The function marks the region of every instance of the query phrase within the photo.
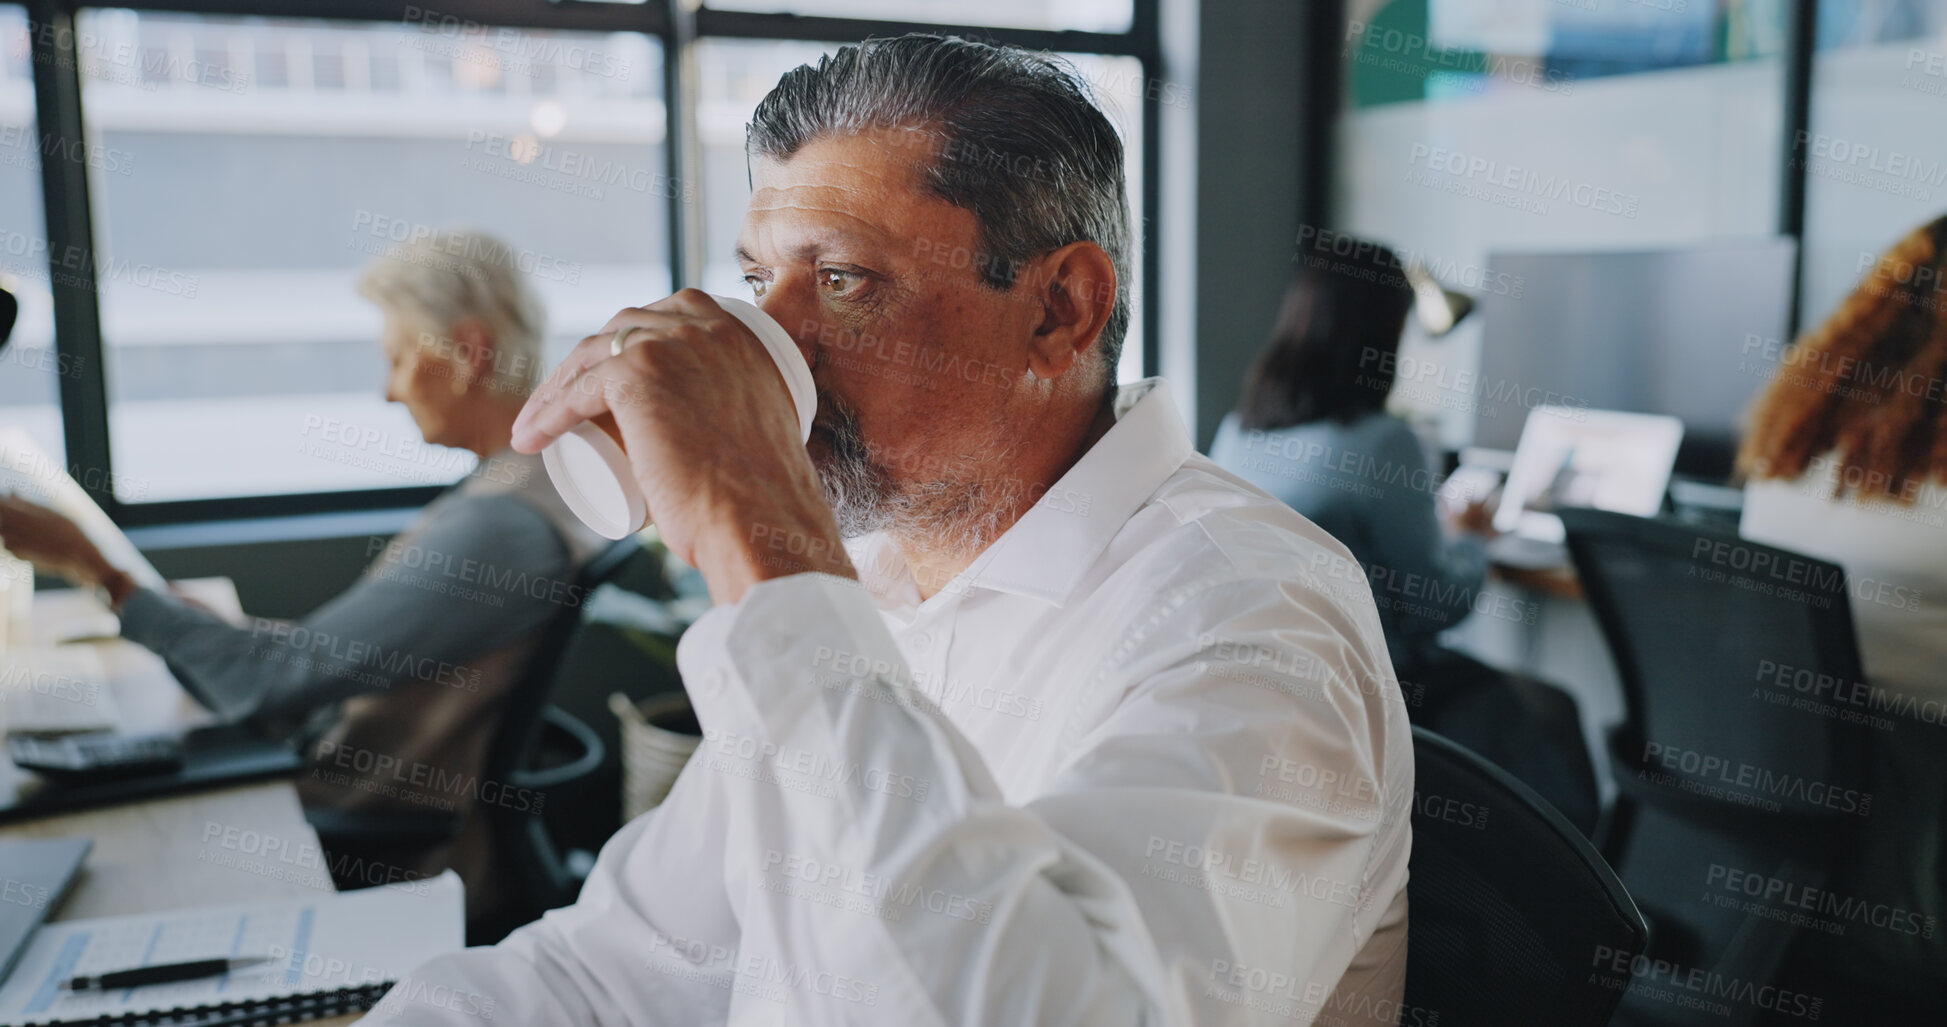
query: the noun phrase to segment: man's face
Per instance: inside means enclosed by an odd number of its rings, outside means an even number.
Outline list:
[[[951,546],[993,502],[994,468],[1004,467],[1014,447],[1028,443],[1019,429],[1046,383],[1028,373],[1029,347],[1044,311],[1025,278],[1009,292],[994,291],[979,279],[975,215],[926,193],[921,172],[936,151],[931,135],[909,130],[877,130],[809,142],[787,161],[754,160],[752,194],[739,241],[739,259],[760,305],[791,333],[811,363],[820,406],[808,448],[847,535],[888,528],[922,531]]]

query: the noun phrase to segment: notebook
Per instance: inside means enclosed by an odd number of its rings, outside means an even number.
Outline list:
[[[463,948],[463,891],[458,876],[449,871],[439,877],[341,893],[130,916],[73,920],[43,925],[0,990],[0,1026],[99,1024],[213,1027],[230,1023],[289,1022],[359,1011],[376,1004],[390,986],[428,959]],[[59,983],[73,976],[215,957],[267,957],[270,961],[217,977],[103,992],[62,990]]]

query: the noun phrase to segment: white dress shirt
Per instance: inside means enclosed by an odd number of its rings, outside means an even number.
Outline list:
[[[921,602],[909,572],[883,535],[851,546],[864,583],[808,573],[765,582],[703,616],[682,638],[677,659],[706,737],[663,805],[628,824],[606,845],[580,899],[488,948],[471,949],[420,968],[374,1014],[414,1023],[474,1024],[481,1016],[518,1024],[832,1024],[945,1025],[1398,1023],[1404,977],[1413,767],[1409,726],[1364,573],[1341,545],[1291,510],[1195,453],[1165,385],[1154,379],[1121,390],[1115,426],[1021,519],[941,592]]]

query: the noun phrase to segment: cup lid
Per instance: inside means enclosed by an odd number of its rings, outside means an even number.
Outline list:
[[[542,451],[543,464],[563,501],[578,518],[603,537],[617,541],[639,530],[647,524],[647,507],[625,453],[614,440],[594,424],[585,422],[576,425]]]

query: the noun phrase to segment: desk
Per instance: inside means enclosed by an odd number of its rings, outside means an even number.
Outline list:
[[[277,780],[49,817],[0,828],[0,840],[82,835],[94,838],[94,845],[71,894],[53,913],[52,920],[151,912],[202,905],[280,898],[334,888],[319,851],[317,836],[305,820],[292,785]]]
[[[286,897],[333,887],[316,835],[303,816],[293,784],[277,780],[58,815],[0,827],[0,840],[85,834],[95,843],[69,896],[51,915],[51,921],[149,912],[211,904]],[[210,718],[177,684],[159,657],[128,641],[106,639],[90,643],[103,663],[124,732],[161,731],[209,722]],[[41,644],[49,644],[64,625],[106,613],[91,594],[73,589],[37,593],[29,636]],[[226,579],[195,579],[177,584],[182,591],[227,619],[242,619],[234,586]],[[0,758],[0,787],[10,788],[24,773]],[[311,1022],[329,1027],[353,1022],[353,1016]]]
[[[1579,580],[1571,566],[1566,565],[1547,568],[1534,568],[1518,567],[1495,563],[1490,568],[1493,579],[1534,592],[1570,600],[1581,600],[1583,595]]]
[[[127,733],[153,733],[210,724],[214,718],[191,698],[172,677],[162,659],[139,645],[111,636],[74,644],[90,648],[100,663],[106,679],[103,683],[116,712],[117,730]],[[36,592],[27,640],[35,646],[51,646],[80,626],[113,629],[113,618],[90,591],[64,589]],[[176,583],[181,592],[228,620],[241,625],[243,617],[234,585],[226,578],[204,578]],[[12,796],[16,789],[33,777],[0,757],[0,795]]]

